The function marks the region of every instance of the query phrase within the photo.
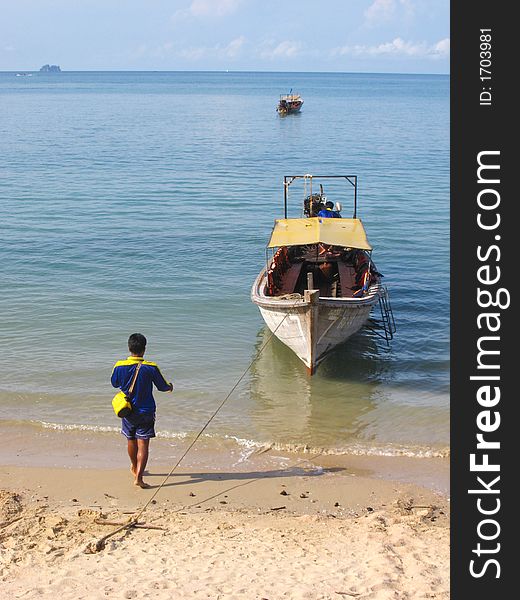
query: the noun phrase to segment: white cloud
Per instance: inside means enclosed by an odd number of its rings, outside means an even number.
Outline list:
[[[193,0],[189,9],[193,16],[209,16],[214,15],[221,16],[232,13],[237,9],[241,2],[241,0]]]
[[[246,41],[245,36],[241,35],[225,45],[217,44],[213,46],[196,46],[180,48],[179,44],[172,41],[167,41],[161,44],[149,45],[145,43],[141,44],[131,53],[131,57],[135,59],[151,58],[164,60],[174,57],[182,58],[191,61],[197,61],[203,59],[220,58],[233,59],[239,56]]]
[[[216,16],[220,17],[235,12],[243,1],[241,0],[192,0],[188,8],[177,10],[172,17],[172,21],[175,22],[191,17],[195,18]]]
[[[382,22],[386,22],[391,20],[403,10],[406,16],[411,16],[414,12],[415,8],[412,0],[374,0],[370,6],[366,10],[364,14],[367,25],[373,26]]]
[[[224,55],[230,58],[233,58],[239,54],[245,42],[246,39],[243,35],[231,41],[223,50]]]
[[[441,40],[435,44],[434,48],[439,57],[445,57],[449,56],[450,52],[450,38],[446,38]]]
[[[246,40],[245,36],[240,36],[229,42],[225,47],[219,44],[210,47],[204,46],[186,48],[176,52],[177,56],[194,61],[204,58],[226,58],[230,59],[235,58],[239,55]]]
[[[425,42],[418,42],[404,41],[402,38],[398,37],[390,42],[370,46],[366,45],[343,46],[332,51],[332,55],[375,56],[406,56],[420,58],[431,58],[435,59],[449,57],[450,45],[450,40],[447,38],[443,39],[432,45],[430,45]]]
[[[189,47],[177,52],[177,56],[191,61],[195,61],[199,60],[208,56],[208,47]]]
[[[394,14],[395,10],[395,0],[374,0],[374,2],[369,6],[365,12],[365,17],[367,21],[371,23],[383,20],[387,20]]]
[[[274,48],[272,43],[268,43],[264,49],[260,51],[260,57],[270,59],[283,58],[291,58],[300,54],[302,46],[300,42],[285,40],[285,41],[278,43]]]

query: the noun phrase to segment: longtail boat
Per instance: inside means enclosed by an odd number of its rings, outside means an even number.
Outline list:
[[[252,302],[257,305],[268,328],[304,362],[310,374],[314,374],[318,365],[335,347],[344,342],[366,324],[374,307],[379,303],[381,315],[379,335],[389,341],[395,332],[395,322],[386,287],[381,284],[382,275],[377,269],[372,258],[372,247],[369,242],[362,222],[357,216],[357,176],[302,176],[284,176],[284,218],[275,221],[266,250],[266,265],[260,272],[253,284],[251,291]],[[354,209],[352,218],[344,218],[340,216],[341,204],[337,203],[333,211],[320,183],[320,192],[312,192],[313,180],[342,180],[352,187],[354,194]],[[304,180],[303,218],[288,218],[288,194],[290,185],[297,180]]]
[[[287,115],[287,114],[299,112],[304,102],[299,94],[290,93],[285,95],[281,95],[277,107],[277,112],[281,115]]]

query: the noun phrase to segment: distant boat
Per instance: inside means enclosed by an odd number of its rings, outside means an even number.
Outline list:
[[[292,91],[288,94],[284,95],[280,95],[279,103],[276,110],[281,115],[299,112],[303,104],[303,100],[299,94],[293,94]]]
[[[276,219],[267,248],[274,253],[256,279],[251,290],[251,300],[258,308],[269,329],[303,361],[312,376],[322,359],[339,344],[344,342],[361,328],[368,321],[372,308],[380,303],[382,332],[375,331],[389,342],[395,332],[395,323],[386,288],[381,283],[381,276],[372,260],[372,247],[369,243],[361,220],[357,216],[357,176],[284,176],[284,197],[285,219]],[[342,207],[337,203],[335,212],[328,208],[334,204],[326,199],[320,184],[320,193],[312,193],[312,179],[335,179],[344,180],[354,187],[354,209],[352,218],[343,218],[338,214]],[[304,179],[303,218],[287,218],[288,187],[297,179]],[[336,218],[324,218],[329,209]]]
[[[32,75],[32,73],[17,73],[16,75],[17,77],[26,76],[31,77]]]

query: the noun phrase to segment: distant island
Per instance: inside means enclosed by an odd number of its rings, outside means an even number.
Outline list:
[[[45,64],[47,65],[43,65],[40,69],[40,72],[61,72],[61,69],[59,65],[53,65]]]

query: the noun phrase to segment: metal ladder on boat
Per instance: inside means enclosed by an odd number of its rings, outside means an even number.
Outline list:
[[[385,286],[381,286],[379,297],[379,305],[381,317],[380,321],[372,320],[377,326],[377,328],[369,327],[375,334],[384,339],[385,339],[388,344],[392,339],[396,331],[396,325],[391,305],[388,291]]]

